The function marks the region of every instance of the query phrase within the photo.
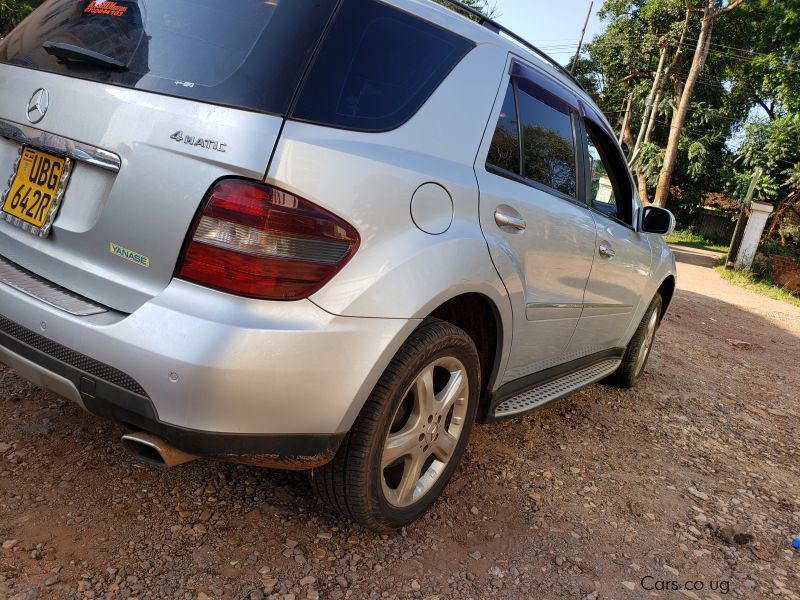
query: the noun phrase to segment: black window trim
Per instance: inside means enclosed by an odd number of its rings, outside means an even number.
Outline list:
[[[579,111],[578,103],[577,99],[571,91],[560,83],[549,77],[539,70],[523,62],[518,57],[513,57],[509,69],[509,74],[512,78],[518,78],[529,82],[536,86],[540,91],[577,112]]]
[[[508,70],[508,81],[504,87],[505,91],[501,105],[501,110],[509,84],[513,88],[519,143],[519,165],[520,173],[515,173],[488,163],[488,157],[483,167],[487,172],[519,183],[546,193],[557,198],[585,208],[589,208],[585,174],[586,166],[585,149],[581,150],[579,143],[581,139],[583,114],[578,107],[578,103],[569,90],[556,83],[544,74],[513,57]],[[525,80],[526,84],[536,87],[541,93],[552,97],[567,107],[571,125],[575,158],[576,196],[571,196],[544,184],[524,176],[524,155],[522,133],[522,122],[519,111],[518,90],[517,79]],[[497,122],[495,122],[492,137],[497,127]],[[546,82],[543,86],[537,81]],[[562,93],[557,94],[556,89]]]
[[[629,223],[618,217],[604,212],[593,205],[589,190],[592,190],[592,175],[590,167],[591,162],[589,158],[588,149],[588,130],[584,121],[589,121],[596,127],[604,132],[607,136],[611,137],[607,129],[589,114],[584,114],[579,123],[580,135],[583,141],[581,145],[581,154],[583,158],[584,168],[584,175],[583,179],[585,192],[584,198],[586,207],[595,214],[602,216],[633,231],[637,231],[633,223]],[[631,187],[631,195],[630,199],[631,207],[631,220],[634,221],[636,212],[634,203],[633,184],[629,173],[626,173],[626,179]]]
[[[509,81],[509,83],[511,85],[514,101],[515,119],[517,124],[518,142],[518,162],[519,176],[524,179],[523,173],[525,172],[524,167],[523,136],[521,119],[520,118],[518,91],[517,81],[512,76]]]

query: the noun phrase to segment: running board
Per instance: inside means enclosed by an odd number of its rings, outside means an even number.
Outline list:
[[[604,378],[616,371],[622,361],[620,357],[607,358],[544,382],[541,382],[514,396],[501,401],[495,406],[492,417],[496,419],[507,418],[525,413],[540,407],[549,402],[563,397],[588,385]]]

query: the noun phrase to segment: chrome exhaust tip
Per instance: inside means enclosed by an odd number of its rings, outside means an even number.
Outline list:
[[[152,434],[144,432],[136,432],[123,435],[121,439],[124,447],[131,456],[144,463],[162,468],[169,468],[197,460],[198,456],[179,450],[161,438]]]

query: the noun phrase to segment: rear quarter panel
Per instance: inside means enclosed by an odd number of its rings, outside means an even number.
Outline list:
[[[385,133],[362,133],[287,121],[267,177],[267,182],[298,194],[343,217],[358,229],[362,246],[347,266],[311,299],[326,310],[340,315],[397,318],[418,318],[447,298],[465,292],[482,292],[497,302],[505,302],[505,290],[494,269],[478,221],[478,191],[473,164],[502,75],[505,53],[490,46],[478,46],[462,61],[414,118],[398,129]],[[453,200],[453,220],[446,232],[434,236],[417,229],[411,216],[411,200],[416,189],[431,181],[445,187]]]
[[[489,44],[480,44],[464,58],[416,115],[399,129],[384,133],[364,133],[287,121],[265,181],[297,194],[341,216],[356,227],[361,237],[360,249],[342,271],[310,299],[323,309],[340,316],[422,319],[444,302],[462,293],[483,293],[497,308],[504,331],[511,332],[511,313],[506,291],[493,265],[478,221],[478,188],[473,165],[503,73],[507,51]],[[434,236],[417,229],[411,215],[411,200],[416,189],[429,181],[446,188],[453,202],[453,222],[445,232]],[[504,346],[502,356],[507,356],[511,341],[510,335],[502,335]]]

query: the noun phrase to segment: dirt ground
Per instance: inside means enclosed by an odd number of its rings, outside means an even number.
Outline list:
[[[800,598],[800,551],[791,550],[791,537],[800,531],[800,309],[731,286],[712,272],[709,253],[679,248],[679,290],[662,327],[646,375],[634,392],[595,385],[520,420],[476,428],[463,465],[441,499],[424,519],[393,536],[376,535],[341,520],[317,503],[302,475],[201,461],[163,472],[139,465],[127,457],[118,443],[122,430],[22,381],[9,369],[0,369],[0,598],[355,598],[640,598]]]

